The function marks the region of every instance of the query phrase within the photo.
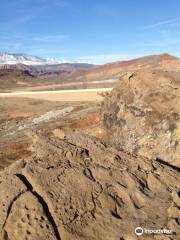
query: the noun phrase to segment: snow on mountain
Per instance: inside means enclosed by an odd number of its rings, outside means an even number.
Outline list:
[[[19,64],[30,65],[49,65],[62,63],[60,61],[56,61],[53,59],[45,59],[34,56],[33,56],[26,54],[18,54],[4,53],[0,53],[0,65],[6,65],[4,64],[11,65]]]

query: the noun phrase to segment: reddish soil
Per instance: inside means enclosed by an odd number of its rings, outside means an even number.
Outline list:
[[[74,127],[77,128],[82,128],[95,125],[99,123],[100,123],[100,117],[98,116],[94,116],[92,117],[78,120],[74,123]]]

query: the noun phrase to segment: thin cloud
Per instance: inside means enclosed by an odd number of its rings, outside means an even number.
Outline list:
[[[22,43],[1,43],[1,51],[4,52],[4,51],[7,52],[11,49],[11,51],[15,51],[13,52],[17,51],[20,51],[21,47],[22,47],[21,44]]]
[[[35,0],[20,0],[21,2],[25,4],[30,4],[28,3],[38,5],[43,5],[49,7],[51,5],[53,5],[59,7],[66,7],[70,5],[69,1],[65,0],[50,0],[52,1],[46,0],[37,0],[39,1]]]
[[[28,12],[25,16],[25,14],[21,16],[20,16],[17,18],[10,21],[6,20],[8,21],[2,22],[0,24],[0,31],[8,31],[12,29],[17,26],[24,24],[38,17],[42,11],[44,9],[42,8],[37,8],[32,11],[34,12]]]
[[[179,46],[180,44],[180,39],[178,38],[172,37],[168,37],[170,38],[159,39],[151,41],[150,41],[144,44],[144,46],[149,47],[156,47],[160,48],[164,47],[165,48]]]
[[[24,51],[32,55],[35,55],[47,58],[52,57],[58,58],[62,58],[65,53],[66,55],[69,51],[70,50],[62,49],[51,49],[36,47],[38,48],[33,47],[31,48],[25,48]]]
[[[80,57],[76,59],[73,59],[76,61],[92,63],[98,64],[102,64],[118,61],[127,60],[135,58],[140,56],[141,55],[131,54],[99,54],[101,55],[96,55]]]
[[[69,38],[68,37],[68,35],[59,34],[61,35],[56,35],[38,36],[32,38],[32,40],[39,42],[46,42],[50,43],[55,42]]]
[[[162,49],[160,48],[164,48],[168,49],[170,47],[178,48],[176,47],[180,46],[180,38],[178,33],[175,33],[166,29],[167,30],[163,30],[159,31],[159,35],[158,32],[153,39],[148,39],[146,43],[144,43],[144,46],[149,47],[156,47]],[[167,51],[166,49],[165,51]]]
[[[164,21],[158,22],[151,25],[145,27],[145,29],[155,28],[161,26],[173,23],[178,22],[180,21],[180,18],[173,18],[175,19],[171,19]]]

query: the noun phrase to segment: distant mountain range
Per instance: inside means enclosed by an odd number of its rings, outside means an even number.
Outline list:
[[[56,64],[60,63],[54,60],[40,58],[35,56],[30,56],[32,55],[17,53],[19,54],[4,53],[0,53],[0,65],[8,64],[9,65],[21,64],[30,65],[43,65]]]
[[[0,52],[0,65],[12,65],[21,64],[29,66],[42,66],[46,65],[47,66],[63,64],[69,64],[74,66],[77,68],[81,68],[83,65],[83,68],[86,67],[92,66],[92,64],[75,62],[71,63],[67,63],[63,61],[59,60],[52,59],[48,58],[46,59],[30,55],[21,53],[12,53]]]
[[[0,53],[0,69],[13,70],[17,70],[28,71],[31,75],[45,78],[55,76],[63,76],[71,74],[78,70],[90,69],[91,68],[95,66],[96,65],[85,63],[66,63],[59,61],[58,61],[51,59],[45,59],[34,56],[33,56],[26,54],[22,54]]]

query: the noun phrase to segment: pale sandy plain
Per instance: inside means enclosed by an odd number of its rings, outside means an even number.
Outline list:
[[[28,92],[22,92],[24,91],[18,92],[4,93],[0,93],[0,97],[13,97],[24,98],[37,99],[53,101],[66,101],[64,102],[73,101],[100,101],[104,98],[101,95],[101,93],[110,91],[113,89],[111,88],[99,88],[97,89],[90,89],[70,90],[66,90],[52,91],[48,91]]]

